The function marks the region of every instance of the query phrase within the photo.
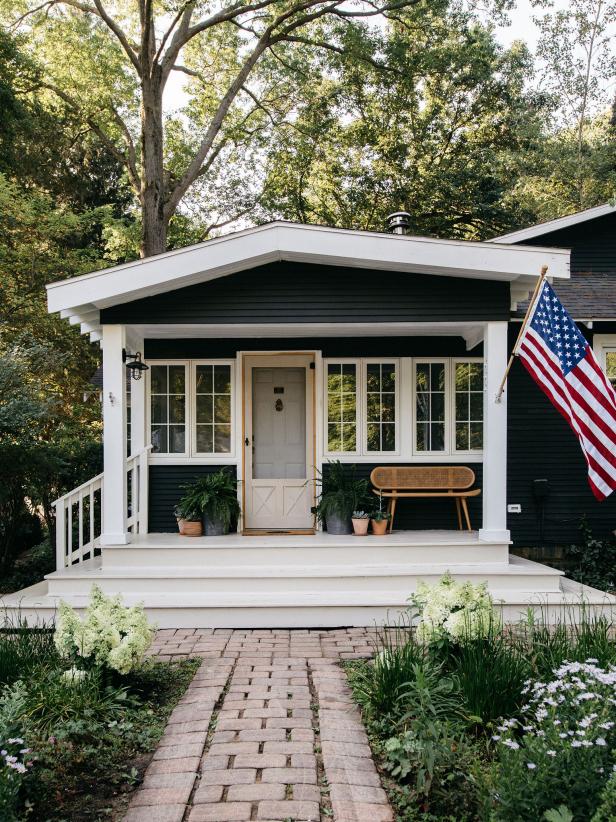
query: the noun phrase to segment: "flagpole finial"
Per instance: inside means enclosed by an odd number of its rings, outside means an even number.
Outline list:
[[[541,266],[541,277],[545,277],[545,276],[547,273],[548,269],[548,265],[545,264]]]

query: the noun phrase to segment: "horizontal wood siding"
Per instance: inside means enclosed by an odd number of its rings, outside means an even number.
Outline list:
[[[101,323],[194,323],[198,324],[237,323],[382,322],[480,320],[509,319],[509,283],[396,272],[389,272],[284,262],[278,262],[106,309],[101,311]]]
[[[235,358],[238,351],[321,351],[324,357],[418,357],[481,356],[483,348],[482,342],[469,352],[463,339],[459,337],[412,337],[316,338],[268,339],[145,339],[145,359],[165,359]]]
[[[416,499],[400,500],[397,505],[394,526],[395,530],[454,529],[458,528],[456,509],[454,500],[434,498],[435,499]],[[482,515],[482,496],[468,499],[468,504],[472,527],[475,531],[481,527]],[[356,464],[356,477],[369,479],[371,471],[378,466],[389,465],[386,461],[370,464]],[[482,488],[482,464],[469,462],[468,465],[475,473],[476,480],[474,488]],[[324,464],[323,471],[326,476],[328,469],[328,465]],[[375,503],[378,507],[378,499],[375,495]],[[413,466],[422,465],[414,462]],[[429,466],[434,468],[434,463]]]
[[[616,527],[616,495],[601,503],[596,501],[588,485],[586,464],[576,437],[565,420],[556,410],[534,382],[522,364],[516,359],[511,370],[508,383],[508,503],[519,503],[522,507],[522,514],[508,514],[508,523],[515,546],[535,546],[540,544],[540,508],[533,496],[533,480],[547,478],[550,485],[550,494],[545,504],[544,543],[548,545],[569,544],[578,540],[580,519],[587,517],[596,536],[602,538],[608,537]],[[514,342],[520,326],[518,322],[510,327],[510,345]]]
[[[586,221],[569,227],[547,233],[523,242],[524,245],[530,245],[546,247],[559,247],[571,249],[571,271],[577,273],[616,273],[616,212],[595,219]]]
[[[182,487],[197,478],[217,471],[222,467],[215,465],[151,465],[149,469],[149,514],[148,531],[155,533],[177,532],[177,524],[173,512],[183,493]],[[227,466],[227,470],[236,475],[235,466]]]

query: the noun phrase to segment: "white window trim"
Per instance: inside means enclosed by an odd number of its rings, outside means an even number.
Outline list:
[[[616,352],[616,334],[595,334],[593,338],[592,348],[602,369],[606,371],[607,365],[606,354],[613,351]]]
[[[400,364],[400,358],[375,357],[361,358],[361,395],[360,399],[361,409],[360,419],[361,423],[361,452],[363,456],[376,457],[393,457],[400,456],[401,451],[400,440],[400,375],[401,371]],[[395,371],[395,437],[396,449],[391,451],[369,451],[367,447],[367,380],[366,365],[375,363],[380,364],[393,362]]]
[[[158,452],[150,454],[150,462],[163,462],[167,463],[171,460],[184,460],[189,457],[190,419],[190,374],[189,361],[181,359],[161,359],[157,360],[151,360],[146,363],[150,366],[154,365],[167,366],[184,366],[185,372],[185,396],[186,400],[185,415],[185,452],[163,453]],[[152,395],[151,386],[151,369],[146,372],[147,377],[146,394],[147,399],[146,406],[146,420],[147,444],[151,443],[152,439],[151,400]]]
[[[455,396],[456,392],[455,377],[455,367],[457,363],[469,363],[473,362],[484,363],[483,357],[466,357],[460,356],[450,358],[451,366],[450,365],[451,376],[451,397],[450,401],[451,405],[450,411],[451,417],[450,435],[451,439],[451,443],[450,454],[459,454],[473,456],[483,456],[483,449],[457,449],[455,445],[455,426],[456,422],[455,411]],[[481,422],[485,427],[485,418]],[[481,392],[485,394],[485,386]],[[485,376],[485,366],[484,368],[484,378]]]
[[[343,462],[365,463],[380,460],[391,462],[439,463],[446,462],[483,462],[484,449],[456,450],[455,445],[455,363],[484,362],[484,357],[458,355],[453,357],[371,357],[363,358],[341,357],[328,357],[322,359],[322,396],[323,460],[338,459]],[[366,411],[367,399],[365,371],[365,364],[370,362],[377,363],[393,362],[396,366],[396,452],[368,452],[366,448],[367,429],[366,424]],[[358,420],[358,449],[353,452],[334,452],[327,450],[328,398],[327,368],[330,364],[347,363],[355,364],[358,376],[357,416]],[[416,365],[422,363],[444,363],[446,384],[445,411],[445,451],[419,451],[416,446]],[[409,412],[402,417],[402,408],[410,408]]]
[[[451,384],[451,359],[444,357],[420,357],[412,359],[412,403],[411,414],[412,436],[412,453],[418,457],[436,457],[449,456],[452,452],[451,444],[452,411]],[[417,370],[416,366],[424,364],[443,364],[445,368],[444,411],[444,450],[421,450],[417,448],[416,432],[417,424]]]
[[[235,361],[231,359],[202,359],[190,361],[191,390],[190,401],[191,413],[194,417],[194,423],[191,418],[190,439],[190,455],[204,461],[217,462],[221,459],[235,459],[236,453],[236,438],[235,434],[236,422],[235,395]],[[221,365],[230,367],[230,384],[231,388],[230,403],[231,422],[230,429],[230,452],[201,452],[197,450],[196,395],[196,368],[203,365]]]
[[[325,457],[343,460],[350,457],[364,458],[365,461],[380,458],[396,458],[401,456],[400,396],[401,392],[400,380],[401,368],[401,359],[397,357],[368,357],[362,358],[330,357],[323,359],[323,401],[324,453]],[[396,378],[395,405],[395,427],[396,449],[392,451],[367,451],[367,383],[366,366],[371,363],[394,363]],[[355,451],[336,452],[327,450],[328,434],[328,368],[329,364],[353,364],[356,368],[356,409],[357,447]]]
[[[322,358],[323,382],[323,449],[326,457],[343,460],[346,458],[360,456],[362,452],[363,437],[361,405],[361,398],[362,362],[361,358],[340,357],[340,358]],[[350,364],[355,365],[356,375],[356,449],[352,451],[329,451],[327,446],[329,438],[328,397],[328,368],[330,364]]]
[[[148,365],[181,365],[185,367],[186,381],[186,422],[185,451],[181,453],[150,453],[149,464],[211,464],[220,465],[237,463],[237,442],[238,396],[236,360],[227,358],[187,359],[175,359],[159,358],[146,360]],[[196,452],[196,365],[231,365],[231,451],[222,453]],[[146,389],[146,426],[147,442],[151,443],[151,371],[148,371]]]

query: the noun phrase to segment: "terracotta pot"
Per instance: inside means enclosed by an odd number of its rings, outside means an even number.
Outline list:
[[[380,520],[371,519],[372,529],[373,535],[386,535],[389,523],[389,520],[386,519]]]
[[[368,533],[368,529],[370,521],[368,518],[352,518],[352,522],[355,535],[365,535]]]
[[[180,535],[194,537],[202,535],[203,531],[201,521],[189,521],[182,519],[177,519]]]

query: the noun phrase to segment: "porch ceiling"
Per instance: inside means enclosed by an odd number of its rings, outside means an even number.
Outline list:
[[[569,250],[489,243],[458,241],[354,231],[281,222],[242,231],[193,246],[48,285],[48,311],[57,312],[95,339],[100,339],[99,309],[208,281],[270,262],[289,261],[407,273],[504,281],[512,284],[512,300],[520,300],[528,293],[543,264],[548,265],[551,277],[569,277]]]

